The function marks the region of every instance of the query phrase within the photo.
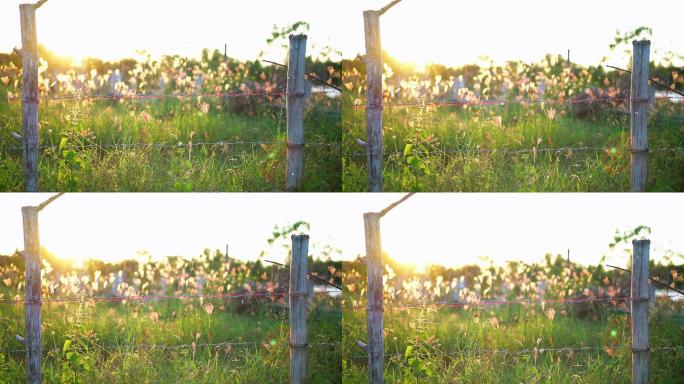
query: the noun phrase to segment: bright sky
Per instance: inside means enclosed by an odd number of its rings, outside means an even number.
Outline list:
[[[534,0],[496,0],[474,1],[432,0],[404,0],[380,18],[383,49],[400,60],[422,65],[427,62],[458,65],[476,62],[479,55],[487,55],[497,62],[519,59],[526,61],[539,61],[547,53],[566,55],[571,49],[571,60],[578,63],[597,65],[602,57],[610,54],[609,47],[618,28],[623,32],[645,25],[653,28],[652,50],[671,50],[684,55],[684,36],[681,32],[681,9],[674,0],[652,0],[647,3],[634,0],[580,0],[557,2]],[[346,0],[341,10],[340,19],[349,20],[349,28],[344,28],[346,37],[341,48],[347,58],[359,52],[365,52],[362,10],[383,8],[390,0]],[[626,64],[618,61],[617,66]]]
[[[56,53],[74,57],[93,56],[108,59],[134,55],[135,50],[144,49],[156,56],[164,54],[198,55],[203,47],[223,49],[224,44],[228,43],[230,56],[242,59],[253,59],[264,46],[274,23],[283,26],[302,20],[311,23],[310,42],[333,46],[350,58],[365,50],[362,11],[369,9],[379,9],[390,0],[255,0],[245,1],[195,0],[191,2],[155,0],[50,0],[38,12],[38,33],[40,42]],[[400,60],[422,64],[429,62],[456,65],[477,62],[478,56],[487,55],[499,62],[514,59],[537,61],[547,53],[565,54],[569,48],[573,62],[596,65],[602,57],[609,54],[608,45],[612,42],[616,29],[627,31],[643,25],[653,27],[652,51],[672,51],[684,54],[684,36],[681,32],[681,13],[674,0],[652,0],[647,4],[634,0],[578,0],[553,4],[538,0],[489,0],[485,2],[434,0],[404,0],[381,18],[383,48]],[[9,51],[15,46],[20,47],[20,36],[18,4],[29,0],[1,0],[0,5],[0,50]],[[612,63],[625,66],[624,59],[616,59]]]
[[[342,250],[343,258],[349,260],[365,253],[362,213],[380,210],[403,195],[392,194],[118,194],[74,194],[62,196],[40,213],[41,244],[55,254],[80,259],[92,256],[110,261],[134,257],[137,251],[147,250],[155,257],[170,255],[198,256],[204,248],[223,250],[229,243],[231,256],[252,260],[264,248],[274,226],[304,220],[311,223],[310,240],[319,250],[322,245],[330,245]],[[399,260],[419,265],[431,263],[453,266],[479,262],[478,256],[488,255],[499,264],[507,260],[540,261],[547,252],[564,255],[570,248],[572,261],[595,265],[604,253],[615,265],[626,265],[625,252],[610,251],[608,245],[617,229],[627,230],[643,224],[652,227],[652,258],[657,260],[667,249],[684,255],[684,239],[681,235],[681,219],[684,215],[684,194],[418,194],[381,219],[384,252]],[[23,247],[20,206],[37,205],[50,195],[1,194],[0,202],[0,253],[7,254]],[[285,253],[276,246],[270,258],[283,261]]]
[[[266,39],[270,37],[274,23],[281,27],[300,21],[310,22],[309,51],[313,43],[332,46],[332,36],[340,32],[327,23],[340,3],[333,0],[294,0],[299,6],[293,5],[293,1],[267,0],[233,1],[215,0],[174,1],[160,0],[50,0],[37,11],[37,25],[39,42],[55,53],[79,60],[86,56],[110,59],[135,56],[135,51],[144,49],[156,57],[165,54],[178,54],[188,56],[199,56],[203,48],[219,49],[222,53],[227,43],[229,56],[240,59],[254,60],[260,51],[266,48]],[[14,47],[21,47],[21,41],[18,4],[29,2],[34,4],[36,0],[1,0],[0,5],[0,23],[2,30],[0,37],[0,51],[10,51]],[[281,60],[285,55],[283,51],[271,59]]]

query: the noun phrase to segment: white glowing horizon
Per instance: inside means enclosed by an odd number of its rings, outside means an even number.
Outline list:
[[[100,0],[96,2],[86,0],[52,1],[47,2],[37,13],[39,42],[55,54],[79,60],[90,57],[111,61],[136,56],[136,51],[147,51],[155,58],[167,55],[198,57],[203,48],[223,50],[227,43],[229,56],[242,60],[254,60],[265,45],[274,24],[284,26],[303,21],[310,23],[309,52],[317,51],[313,44],[340,50],[344,59],[365,53],[362,11],[384,7],[390,0],[350,0],[340,3],[329,0],[295,0],[287,2],[272,0],[256,0],[248,2],[225,2],[217,0],[196,0],[191,4],[154,0]],[[492,0],[485,6],[475,2],[448,2],[441,0],[404,0],[381,17],[382,48],[399,61],[424,66],[429,63],[457,66],[476,63],[485,55],[498,64],[508,61],[540,62],[546,54],[566,56],[569,49],[572,62],[596,66],[604,56],[610,57],[608,64],[625,65],[629,59],[620,53],[612,55],[608,47],[618,30],[625,32],[645,25],[653,29],[651,58],[661,61],[667,52],[684,54],[684,37],[680,32],[679,12],[633,12],[640,3],[635,0],[578,1],[551,6],[532,0],[507,1]],[[8,52],[21,45],[18,5],[29,0],[6,0],[0,3],[0,22],[6,28],[0,36],[0,51]],[[673,4],[667,0],[653,0],[648,4],[651,9],[669,9]],[[674,65],[684,65],[682,59],[675,59]],[[285,55],[279,51],[272,55]]]
[[[195,257],[205,249],[224,251],[228,243],[231,257],[254,261],[261,250],[269,251],[268,258],[279,262],[285,259],[288,250],[280,246],[269,248],[266,243],[274,226],[289,224],[302,220],[309,222],[313,256],[325,245],[342,251],[333,259],[352,260],[365,254],[363,212],[378,211],[399,198],[401,194],[130,194],[109,194],[66,194],[40,213],[41,245],[58,256],[81,262],[90,256],[110,263],[132,258],[140,251],[146,251],[156,259],[168,256]],[[547,253],[564,256],[570,248],[572,261],[586,265],[596,265],[604,254],[612,265],[625,266],[628,258],[627,247],[611,250],[608,246],[616,230],[630,230],[640,225],[651,226],[652,260],[659,261],[669,250],[682,259],[684,247],[679,220],[684,213],[684,197],[677,194],[634,195],[630,194],[418,194],[383,218],[381,223],[383,251],[393,259],[422,269],[431,264],[455,267],[470,264],[483,264],[482,256],[487,256],[498,266],[512,259],[528,263],[541,261]],[[50,195],[4,194],[0,198],[0,254],[10,254],[23,247],[20,206],[39,204]]]

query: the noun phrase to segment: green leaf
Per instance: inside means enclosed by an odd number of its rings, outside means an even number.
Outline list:
[[[414,348],[412,345],[410,345],[406,347],[405,355],[405,359],[408,359],[409,356],[412,352]]]
[[[68,144],[68,139],[69,138],[63,137],[60,142],[59,147],[60,151],[62,151]]]
[[[69,340],[65,340],[63,347],[63,353],[66,353],[67,351],[70,347],[72,343],[72,340],[68,339]]]
[[[62,154],[65,159],[70,162],[72,162],[76,157],[76,153],[74,150],[70,150],[64,150]]]
[[[411,152],[413,145],[411,144],[407,144],[405,147],[404,151],[403,153],[405,157],[409,155]]]

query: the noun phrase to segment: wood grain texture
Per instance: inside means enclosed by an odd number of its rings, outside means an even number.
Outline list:
[[[632,384],[648,384],[649,358],[648,312],[649,306],[649,264],[650,240],[634,240],[633,244],[631,286],[631,323],[632,345]]]
[[[287,83],[287,97],[286,101],[287,125],[287,139],[288,143],[287,152],[286,179],[286,190],[291,191],[300,190],[303,177],[304,167],[304,112],[305,90],[305,64],[307,37],[306,35],[290,35],[290,44]]]
[[[23,137],[23,148],[24,152],[23,161],[25,180],[25,192],[38,192],[38,151],[39,147],[38,128],[38,49],[35,13],[36,7],[32,4],[22,4],[20,8],[22,51],[22,115]]]
[[[382,69],[383,71],[379,11],[364,11],[365,42],[366,50],[365,60],[367,76],[366,109],[367,157],[368,187],[370,192],[383,192],[383,138],[382,107]]]
[[[384,355],[383,312],[383,263],[380,230],[380,221],[381,215],[378,213],[365,213],[364,217],[366,252],[366,257],[368,288],[368,303],[367,316],[369,371],[369,382],[372,384],[380,384],[384,382]]]
[[[648,173],[647,174],[648,162],[648,129],[647,125],[648,113],[648,100],[650,95],[648,82],[649,74],[650,50],[650,41],[633,41],[633,64],[631,78],[631,100],[630,104],[631,108],[631,124],[630,128],[631,136],[631,192],[645,192],[647,187]]]
[[[307,279],[308,269],[308,250],[309,236],[303,235],[298,236],[292,236],[292,259],[290,265],[290,345],[290,384],[304,384],[306,379],[307,371],[308,338],[307,337],[307,297],[309,284]]]
[[[26,279],[25,314],[28,379],[29,384],[41,384],[41,358],[42,354],[41,331],[41,260],[38,221],[38,215],[39,209],[36,207],[22,207],[24,242],[25,268]]]

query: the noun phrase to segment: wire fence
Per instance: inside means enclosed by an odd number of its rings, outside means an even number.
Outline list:
[[[554,304],[575,304],[599,302],[623,302],[633,300],[629,297],[611,297],[595,298],[590,297],[586,298],[552,299],[530,300],[532,299],[522,300],[496,300],[474,301],[463,303],[429,302],[424,302],[413,304],[391,304],[383,305],[383,308],[396,309],[413,309],[431,307],[453,308],[476,307],[481,307],[507,305],[531,305]],[[369,307],[363,306],[348,306],[344,309],[361,310],[365,310]]]
[[[186,294],[164,295],[135,295],[118,297],[84,296],[76,298],[47,298],[34,302],[26,300],[15,300],[11,302],[0,302],[7,305],[31,305],[75,303],[112,303],[143,302],[173,300],[209,300],[213,299],[234,300],[263,299],[281,300],[285,298],[293,297],[329,295],[342,292],[338,289],[327,288],[322,290],[314,290],[308,293],[286,291],[276,292],[231,293],[215,294]],[[276,345],[284,343],[290,348],[294,346],[290,343],[276,340],[272,338],[263,340],[208,342],[177,343],[171,344],[163,343],[143,344],[116,344],[106,345],[94,344],[90,346],[81,345],[77,346],[46,348],[40,348],[41,355],[64,354],[68,352],[91,353],[104,353],[118,352],[127,353],[141,351],[181,351],[186,350],[195,354],[198,349],[208,348],[229,353],[235,348],[253,348],[256,353],[259,349],[276,350]],[[338,354],[341,346],[341,341],[314,341],[306,342],[305,348],[314,348],[316,355],[327,354]],[[312,314],[312,318],[322,318],[325,322],[342,320],[342,312],[316,309]],[[32,351],[21,336],[16,336],[18,342],[24,344],[25,348],[6,348],[0,349],[0,353],[15,355],[37,353],[36,349]],[[329,318],[321,315],[331,315]],[[327,284],[334,286],[331,282]]]
[[[54,144],[44,145],[40,145],[38,149],[45,150],[51,149],[68,150],[101,149],[109,149],[152,148],[173,149],[199,147],[219,147],[242,146],[282,145],[287,143],[281,141],[218,141],[214,142],[192,142],[171,144],[159,143],[124,143],[72,145],[62,146]],[[304,143],[304,146],[313,147],[321,147],[340,148],[342,144],[333,142],[315,142],[311,143]],[[23,147],[15,146],[0,147],[0,149],[8,151],[20,151],[24,149]]]
[[[405,108],[457,107],[501,107],[509,105],[522,105],[526,106],[533,105],[576,105],[589,104],[612,103],[618,103],[638,101],[629,97],[589,97],[580,99],[572,99],[568,100],[567,98],[555,99],[523,100],[482,100],[464,101],[439,99],[428,101],[420,101],[409,103],[399,103],[367,104],[358,103],[343,106],[347,108],[360,109]],[[650,99],[654,101],[661,100],[673,100],[676,102],[684,102],[684,96],[657,96]]]
[[[359,109],[409,108],[458,107],[501,107],[509,105],[570,105],[629,102],[642,100],[634,100],[629,97],[597,97],[577,100],[557,99],[523,100],[487,100],[465,101],[443,100],[423,101],[411,103],[384,103],[382,105],[362,104],[345,105],[346,108]],[[438,154],[466,154],[493,153],[514,155],[521,154],[534,154],[547,152],[551,153],[574,152],[606,152],[612,154],[622,151],[615,147],[597,147],[585,146],[581,147],[533,148],[518,149],[508,148],[450,148],[431,146],[420,150],[427,153],[429,149]],[[651,152],[675,153],[684,151],[684,147],[661,147],[647,149]],[[684,96],[656,96],[650,100],[672,100],[678,102],[684,102]],[[383,151],[383,156],[403,156],[408,155],[403,151]],[[350,152],[344,156],[360,158],[368,156],[368,152]]]
[[[428,153],[433,150],[436,155],[442,154],[446,155],[457,154],[501,154],[510,155],[531,154],[535,155],[541,153],[568,154],[584,152],[605,153],[613,155],[622,152],[631,152],[627,149],[620,149],[616,147],[571,147],[515,149],[505,148],[452,148],[428,147],[426,148],[420,148],[420,152]],[[662,147],[660,148],[649,148],[649,151],[655,153],[659,152],[664,153],[676,153],[684,151],[684,147]],[[413,155],[414,151],[409,154],[403,151],[392,151],[388,152],[383,152],[383,156],[402,156]],[[351,157],[365,157],[369,155],[364,152],[354,152],[345,155]]]
[[[591,352],[604,352],[608,354],[625,347],[621,346],[591,346],[587,347],[572,347],[546,348],[542,347],[516,350],[500,349],[473,349],[454,351],[446,351],[432,348],[434,353],[411,353],[407,355],[406,353],[397,353],[385,354],[385,358],[408,357],[433,357],[436,355],[440,355],[448,357],[459,356],[488,355],[493,354],[514,355],[518,356],[527,355],[535,355],[543,353],[562,353]],[[649,349],[652,352],[684,351],[684,346],[663,346],[659,347],[653,347]],[[355,359],[367,359],[368,355],[351,355],[350,358]]]
[[[362,331],[354,346],[345,344],[345,356],[351,359],[359,359],[367,362],[367,372],[371,383],[383,383],[387,358],[403,357],[406,363],[415,367],[416,357],[471,356],[487,354],[522,355],[547,353],[606,352],[613,358],[618,352],[622,358],[628,347],[625,338],[617,339],[620,326],[611,318],[607,323],[611,326],[610,335],[619,345],[606,341],[604,346],[587,346],[583,339],[600,340],[606,340],[601,335],[592,336],[599,328],[592,327],[587,333],[579,332],[580,340],[552,333],[545,345],[541,345],[547,326],[533,325],[533,329],[542,330],[535,342],[512,341],[506,338],[492,338],[493,333],[515,335],[539,321],[533,313],[538,313],[542,320],[557,321],[555,304],[565,305],[560,315],[599,321],[598,312],[604,308],[596,304],[614,304],[615,312],[629,316],[622,329],[631,328],[631,346],[629,350],[633,361],[645,357],[646,367],[634,364],[633,372],[648,371],[648,352],[684,351],[684,345],[675,345],[682,341],[672,336],[680,327],[674,305],[661,306],[660,310],[649,316],[649,309],[661,298],[673,303],[680,301],[669,296],[670,285],[648,275],[650,240],[633,240],[632,245],[631,270],[617,268],[631,274],[629,291],[624,294],[622,288],[594,286],[588,281],[577,286],[562,286],[547,292],[546,283],[538,277],[534,286],[540,289],[525,299],[506,289],[532,283],[528,275],[520,276],[518,281],[502,277],[502,293],[492,294],[492,299],[483,299],[464,285],[451,286],[445,298],[441,296],[442,288],[439,281],[433,292],[433,279],[406,280],[400,277],[393,284],[385,271],[380,225],[381,218],[411,197],[411,192],[380,211],[363,214],[366,254],[362,260],[365,267],[365,278],[359,275],[361,287],[356,288],[356,280],[352,284],[357,295],[344,300],[343,310],[363,313],[362,318],[353,313],[348,317],[353,321],[361,321],[364,316],[367,323],[364,336]],[[656,335],[653,348],[649,343],[649,321],[660,323],[664,318],[667,322],[665,329]],[[451,312],[437,312],[438,309],[475,309],[475,313],[463,313],[468,317],[467,324],[451,326],[452,322],[457,322],[462,318]],[[479,327],[482,312],[477,309],[495,306],[509,306],[500,312],[491,311],[492,319]],[[650,283],[666,288],[665,297],[661,297]],[[387,314],[387,311],[419,309],[419,314],[408,312]],[[483,289],[497,292],[493,283],[488,283],[486,288],[476,286],[476,290]],[[506,311],[516,305],[524,306],[522,311]],[[551,326],[551,330],[569,324],[562,322]],[[384,340],[392,334],[394,345]],[[394,291],[386,292],[386,286],[395,287]],[[401,364],[401,361],[391,360],[389,364]],[[599,280],[608,285],[606,278]],[[496,298],[515,296],[511,299]],[[441,276],[447,280],[456,278]],[[527,346],[532,348],[514,349]],[[398,352],[405,347],[404,353]]]
[[[293,293],[287,292],[246,293],[205,294],[167,295],[146,295],[116,296],[108,297],[94,296],[74,298],[46,298],[36,302],[21,300],[17,300],[10,302],[0,300],[0,304],[22,305],[29,304],[69,303],[92,302],[96,303],[107,302],[147,301],[182,300],[211,299],[225,299],[242,300],[254,298],[283,298],[295,295],[300,295],[297,293]],[[339,292],[338,290],[322,290],[320,291],[315,291],[311,294],[318,295],[326,295]]]
[[[199,348],[210,348],[259,347],[265,345],[270,345],[270,340],[265,340],[261,341],[245,341],[205,343],[165,344],[128,344],[106,345],[94,345],[91,347],[85,347],[81,346],[75,347],[70,347],[68,351],[88,352],[109,351],[118,351],[123,350],[127,351],[154,350],[195,350]],[[341,342],[327,342],[311,342],[307,344],[310,346],[321,346],[334,347],[341,346]],[[0,349],[0,353],[9,353],[16,354],[29,352],[29,349]],[[64,352],[64,348],[42,348],[42,353],[59,353]]]
[[[262,98],[296,96],[303,96],[299,93],[280,91],[255,91],[253,92],[236,92],[214,93],[173,94],[137,94],[95,95],[87,94],[72,96],[49,96],[39,97],[39,100],[48,101],[88,101],[111,100],[115,101],[134,100],[190,99],[197,98]],[[336,90],[311,90],[307,95],[314,95],[321,94],[335,97],[340,95],[340,92]],[[8,102],[20,102],[22,98],[21,94],[8,98]]]
[[[649,78],[648,69],[648,54],[651,42],[635,42],[634,49],[633,66],[634,70],[631,74],[632,89],[625,96],[616,90],[594,89],[572,96],[560,96],[555,99],[543,97],[543,93],[537,98],[533,95],[528,99],[510,93],[507,88],[501,91],[507,99],[491,99],[469,92],[464,93],[460,90],[468,90],[462,85],[453,84],[454,96],[448,99],[440,98],[429,99],[428,96],[415,96],[416,101],[402,101],[403,95],[396,97],[396,101],[387,100],[388,94],[383,91],[383,69],[379,23],[369,19],[366,23],[366,93],[365,100],[360,98],[351,104],[345,103],[342,108],[354,110],[363,108],[366,112],[366,143],[357,138],[357,143],[364,147],[365,152],[345,151],[344,155],[351,159],[367,157],[368,190],[372,192],[381,192],[384,187],[385,160],[403,152],[395,152],[385,153],[383,134],[383,109],[408,108],[426,109],[441,107],[458,107],[469,108],[541,105],[543,109],[547,105],[585,106],[585,111],[577,110],[577,114],[590,112],[589,106],[593,104],[608,104],[614,106],[629,104],[630,111],[617,111],[631,116],[630,137],[630,189],[634,192],[645,192],[648,184],[648,152],[675,154],[682,152],[682,148],[668,147],[649,149],[648,144],[647,116],[649,105],[661,100],[667,100],[679,105],[684,103],[684,93],[677,91],[657,80]],[[491,148],[485,149],[465,149],[459,148],[435,149],[434,154],[476,153],[497,151],[506,154],[517,154],[531,152],[536,156],[539,149],[535,147],[530,149]],[[568,145],[573,149],[563,148],[547,148],[545,152],[569,150],[580,152],[603,151],[603,148],[581,147],[581,143]],[[649,83],[666,88],[666,94],[658,95],[649,87]],[[410,162],[417,159],[416,154],[407,147],[404,157],[412,156]],[[353,81],[347,84],[349,90],[356,85]],[[553,120],[558,111],[553,110],[551,119]],[[502,121],[500,116],[497,124],[502,127]],[[613,67],[623,73],[628,71]],[[405,86],[400,82],[400,92]],[[426,151],[424,155],[429,156],[433,154]],[[391,97],[397,96],[393,91]],[[636,70],[644,67],[643,71]],[[369,13],[363,17],[370,17]]]
[[[49,85],[41,96],[38,62],[39,53],[37,47],[35,11],[45,0],[35,4],[20,7],[22,23],[21,27],[24,45],[21,52],[23,74],[20,95],[8,94],[9,103],[20,101],[22,106],[22,135],[12,131],[12,136],[22,144],[24,180],[24,191],[35,192],[39,190],[40,141],[38,112],[40,100],[44,100],[48,106],[51,101],[74,101],[78,102],[103,100],[126,101],[141,101],[165,99],[208,98],[230,99],[237,98],[264,98],[271,102],[276,98],[287,98],[286,103],[276,106],[285,110],[287,126],[287,143],[274,143],[274,145],[285,145],[285,190],[292,192],[300,190],[304,187],[304,160],[305,156],[304,129],[305,112],[308,98],[321,93],[330,98],[339,98],[342,90],[331,83],[333,72],[328,69],[331,79],[327,80],[306,72],[306,35],[290,35],[289,65],[269,62],[277,66],[287,68],[287,80],[284,91],[279,84],[272,87],[269,82],[247,86],[243,84],[238,91],[220,92],[227,85],[220,84],[204,85],[204,75],[194,79],[192,86],[187,85],[183,88],[177,88],[169,95],[165,80],[160,76],[160,90],[158,94],[139,94],[137,89],[130,90],[117,71],[117,76],[107,80],[111,88],[105,88],[103,82],[96,94],[87,94],[91,90],[84,85],[78,84],[74,95],[52,95],[46,94],[53,89]],[[72,147],[77,149],[96,148],[134,148],[138,145],[105,144],[101,145],[89,144],[91,147]],[[165,148],[178,146],[164,143],[150,143],[142,145]],[[209,105],[205,103],[198,103],[198,107],[204,114],[208,114]],[[228,145],[224,142],[208,142],[197,144],[205,146]],[[305,81],[307,77],[323,85],[315,86]],[[262,71],[261,79],[266,82],[266,76]],[[216,92],[202,93],[206,89]],[[73,154],[69,153],[65,157],[73,158]],[[15,146],[8,150],[19,150]],[[88,83],[95,89],[94,82]],[[245,90],[248,88],[258,88],[255,90]],[[34,42],[30,45],[25,44],[29,41]],[[339,148],[333,144],[330,148]],[[269,159],[274,155],[269,152]],[[85,83],[81,78],[77,81]],[[339,141],[332,138],[331,142]],[[254,142],[252,145],[262,144]],[[97,70],[92,76],[97,75]]]
[[[641,298],[626,297],[595,297],[560,299],[544,299],[534,300],[530,299],[514,300],[493,300],[473,301],[465,303],[430,302],[424,301],[414,304],[384,304],[379,308],[359,305],[349,306],[344,306],[343,309],[356,311],[401,310],[436,308],[479,308],[492,306],[513,305],[527,305],[525,306],[552,304],[576,304],[609,303],[640,302],[645,301]],[[409,359],[417,357],[430,358],[437,356],[451,357],[458,356],[470,356],[499,354],[519,356],[526,355],[536,355],[544,353],[566,353],[570,354],[578,352],[597,352],[612,355],[615,351],[626,347],[613,345],[599,346],[592,346],[542,347],[515,350],[503,349],[483,349],[471,348],[463,350],[448,351],[439,349],[433,345],[411,345],[415,348],[425,348],[429,351],[396,353],[384,353],[384,359],[391,359],[400,357]],[[684,345],[665,345],[649,348],[649,352],[661,352],[684,351]],[[369,360],[369,354],[353,354],[347,358],[358,360]],[[654,299],[670,299],[667,297],[654,297]],[[442,324],[434,322],[430,324]]]

